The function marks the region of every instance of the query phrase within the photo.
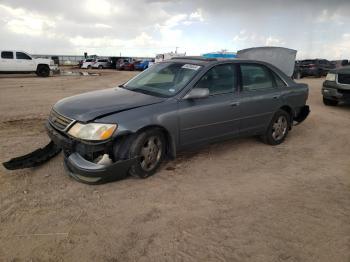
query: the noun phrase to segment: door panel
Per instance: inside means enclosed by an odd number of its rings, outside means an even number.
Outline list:
[[[182,146],[212,139],[217,138],[222,136],[238,134],[239,128],[239,113],[237,105],[238,105],[238,97],[232,94],[224,94],[211,96],[203,99],[185,100],[180,101],[179,105],[180,143]]]
[[[33,61],[31,57],[30,57],[26,54],[22,52],[16,52],[16,60],[15,58],[16,68],[17,70],[15,71],[34,71],[36,70],[34,61]]]
[[[180,144],[182,146],[201,142],[224,136],[238,134],[239,130],[239,125],[238,96],[236,91],[237,81],[237,67],[231,63],[227,63],[218,65],[208,70],[193,88],[205,88],[209,90],[209,96],[205,98],[193,99],[182,99],[179,103]]]
[[[2,51],[1,53],[0,66],[0,70],[3,71],[15,71],[15,69],[14,56],[12,51]]]
[[[241,78],[240,108],[241,119],[240,124],[240,134],[251,134],[263,132],[265,131],[274,114],[281,106],[281,89],[277,88],[271,70],[262,65],[256,64],[240,64]]]
[[[240,129],[240,133],[244,134],[249,133],[262,132],[266,129],[274,114],[281,106],[280,99],[280,92],[277,90],[265,90],[267,91],[251,92],[242,92],[240,96],[240,110],[241,114]]]

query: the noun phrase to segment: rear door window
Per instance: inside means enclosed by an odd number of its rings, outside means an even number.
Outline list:
[[[263,90],[274,89],[275,85],[273,80],[272,75],[269,69],[262,65],[254,64],[241,64],[240,67],[241,71],[242,91],[246,91],[251,92]]]
[[[6,59],[13,59],[14,57],[13,52],[7,51],[2,51],[1,54],[1,58]]]
[[[26,54],[22,52],[16,52],[16,59],[31,60],[31,57]]]

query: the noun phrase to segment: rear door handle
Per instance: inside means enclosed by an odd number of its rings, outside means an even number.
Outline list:
[[[273,99],[277,99],[280,98],[280,95],[275,95],[274,94]]]
[[[235,107],[239,106],[240,103],[238,102],[234,102],[230,103],[230,105],[231,107]]]

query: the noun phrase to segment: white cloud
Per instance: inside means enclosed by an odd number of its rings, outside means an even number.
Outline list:
[[[196,11],[191,13],[189,16],[190,19],[192,20],[196,20],[202,22],[204,21],[204,17],[203,16],[202,11],[201,9],[197,9]]]
[[[87,12],[94,16],[98,17],[102,17],[111,16],[112,14],[116,14],[118,11],[118,10],[115,5],[112,5],[109,1],[105,0],[86,0],[88,1],[84,1],[84,7]]]
[[[281,46],[285,45],[285,42],[280,39],[276,37],[275,37],[270,36],[266,38],[265,43],[266,46]]]
[[[266,36],[259,34],[253,33],[249,33],[248,34],[246,30],[241,30],[238,34],[233,37],[233,42],[237,50],[244,48],[250,47],[261,46],[284,46],[286,42],[282,40],[282,39],[275,36]]]
[[[2,15],[2,19],[5,24],[5,28],[6,28],[12,32],[18,34],[33,35],[37,36],[45,34],[51,37],[54,33],[53,32],[56,23],[47,17],[29,12],[19,8],[15,9],[0,4],[0,12]]]
[[[314,21],[314,22],[319,23],[334,23],[339,26],[344,25],[344,17],[336,12],[330,12],[329,10],[325,9],[324,9]]]
[[[96,28],[102,28],[109,29],[113,27],[110,25],[98,23],[93,26]]]

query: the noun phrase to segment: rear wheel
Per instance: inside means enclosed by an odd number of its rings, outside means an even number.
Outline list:
[[[289,129],[290,125],[290,116],[286,111],[282,110],[278,110],[275,114],[266,132],[262,137],[263,142],[270,145],[277,145],[282,143],[285,139],[288,134]]]
[[[325,98],[324,96],[323,98],[323,103],[327,106],[334,106],[338,105],[338,101]]]
[[[117,149],[116,153],[117,157],[122,159],[139,157],[139,161],[130,167],[129,174],[135,177],[146,178],[152,175],[156,172],[165,156],[166,144],[165,138],[163,132],[159,129],[153,128],[144,131],[140,133],[130,141],[126,141],[132,138],[126,138],[125,144],[121,144]]]
[[[99,64],[98,69],[103,69],[103,67],[104,66],[100,65]]]
[[[50,68],[46,65],[39,65],[36,72],[37,75],[43,77],[48,77],[50,74]]]

